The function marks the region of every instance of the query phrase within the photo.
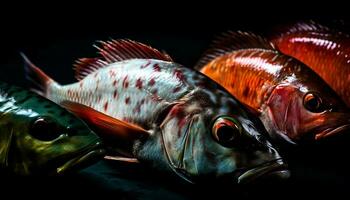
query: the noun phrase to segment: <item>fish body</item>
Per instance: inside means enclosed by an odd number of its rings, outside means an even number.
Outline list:
[[[11,86],[5,83],[0,83],[0,167],[6,171],[18,175],[34,175],[41,174],[50,175],[61,174],[74,169],[78,169],[84,165],[91,164],[98,159],[103,158],[104,151],[101,145],[101,141],[96,134],[89,129],[85,123],[58,105],[34,93],[15,86]]]
[[[250,107],[260,118],[272,137],[279,140],[294,144],[315,140],[333,135],[343,130],[349,126],[348,110],[346,106],[333,90],[315,73],[302,63],[291,57],[282,54],[275,50],[274,46],[261,37],[250,33],[234,32],[228,32],[214,42],[212,47],[199,62],[197,67],[201,72],[214,80],[226,88],[233,95],[243,103]]]
[[[287,28],[276,36],[272,38],[272,41],[281,52],[297,59],[304,63],[313,70],[321,77],[322,77],[329,86],[341,97],[348,107],[350,107],[350,92],[348,88],[350,84],[350,36],[344,33],[333,31],[326,27],[317,24],[313,22],[307,23],[299,23]]]
[[[64,106],[98,129],[103,129],[100,133],[102,138],[118,138],[120,147],[121,143],[130,143],[129,156],[164,172],[174,172],[185,180],[194,183],[205,177],[210,178],[226,177],[235,182],[248,182],[258,177],[263,177],[271,172],[281,175],[278,177],[286,177],[287,171],[283,169],[285,165],[280,155],[263,136],[265,130],[258,119],[249,113],[239,102],[220,86],[206,77],[195,71],[175,63],[169,57],[152,48],[140,43],[128,40],[115,40],[108,42],[102,42],[102,47],[97,47],[103,58],[85,58],[78,61],[75,67],[77,77],[79,82],[63,86],[54,81],[46,75],[42,71],[27,60],[27,70],[32,80],[37,80],[42,89],[38,91],[46,97]]]

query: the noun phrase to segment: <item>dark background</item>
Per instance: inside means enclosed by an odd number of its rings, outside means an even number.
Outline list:
[[[214,2],[204,9],[199,6],[189,8],[185,5],[178,5],[168,2],[165,8],[152,8],[133,5],[134,6],[93,5],[87,8],[78,6],[72,8],[53,3],[46,8],[38,7],[27,9],[25,5],[21,5],[21,9],[16,12],[5,12],[1,13],[0,50],[0,80],[17,85],[26,86],[23,74],[23,63],[18,52],[24,52],[35,63],[56,80],[61,83],[70,83],[74,81],[72,67],[74,60],[81,57],[94,57],[97,51],[92,46],[96,40],[127,38],[139,41],[165,51],[172,56],[175,61],[189,67],[193,66],[215,35],[227,30],[241,30],[252,31],[259,34],[268,34],[274,27],[298,21],[311,19],[316,20],[346,32],[349,30],[349,18],[346,11],[340,10],[341,6],[334,8],[330,6],[321,10],[315,7],[306,7],[298,2],[287,4],[279,8],[272,8],[266,9],[257,5],[252,10],[252,5],[236,5]],[[61,178],[19,178],[7,177],[2,180],[7,189],[37,191],[45,190],[64,193],[66,191],[88,194],[93,192],[114,193],[116,199],[130,198],[147,199],[187,199],[195,197],[222,197],[229,195],[234,198],[255,196],[278,197],[293,196],[298,197],[346,194],[347,184],[349,178],[348,151],[347,145],[349,140],[345,135],[319,144],[282,151],[288,161],[292,171],[292,177],[287,183],[279,184],[266,184],[244,187],[237,190],[233,186],[221,185],[212,185],[190,186],[182,183],[177,178],[160,177],[143,166],[130,166],[119,163],[113,163],[102,161],[76,174]],[[1,9],[6,10],[6,6]]]

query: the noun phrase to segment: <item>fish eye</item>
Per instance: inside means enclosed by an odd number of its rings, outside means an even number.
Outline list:
[[[62,133],[60,128],[54,120],[52,119],[40,117],[33,121],[30,128],[30,135],[39,140],[44,141],[51,141],[59,137]]]
[[[238,121],[231,117],[220,117],[215,120],[215,121],[212,127],[212,134],[215,139],[221,144],[225,146],[230,146],[237,142],[238,141],[242,134],[242,129]]]
[[[317,113],[321,112],[325,110],[323,104],[321,97],[318,95],[314,93],[308,93],[306,94],[305,94],[303,102],[305,108],[310,111],[313,112]]]

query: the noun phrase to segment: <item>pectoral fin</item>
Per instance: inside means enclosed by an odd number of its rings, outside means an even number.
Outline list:
[[[134,124],[129,123],[112,117],[98,111],[92,108],[79,103],[69,101],[65,101],[60,104],[65,108],[79,117],[89,125],[102,139],[108,146],[119,150],[116,150],[120,153],[129,155],[132,154],[132,147],[135,141],[143,137],[149,136],[149,132],[142,128]]]

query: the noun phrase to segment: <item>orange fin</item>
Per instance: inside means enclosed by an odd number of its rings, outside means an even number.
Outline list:
[[[255,48],[271,50],[276,50],[273,44],[262,37],[253,33],[247,32],[243,32],[239,31],[237,32],[233,31],[229,31],[223,33],[214,40],[209,48],[203,55],[197,63],[195,69],[199,70],[205,65],[217,57],[230,53],[237,50],[250,49]]]
[[[172,62],[172,58],[166,53],[158,51],[158,50],[144,44],[135,41],[129,40],[119,39],[121,40],[113,40],[105,42],[104,41],[100,41],[101,46],[93,45],[99,50],[99,54],[102,55],[102,58],[86,58],[78,59],[74,65],[75,76],[79,81],[85,77],[89,74],[101,68],[103,68],[112,63],[130,59],[134,59],[138,58],[143,59],[156,59],[161,60],[168,61]]]
[[[87,123],[93,130],[97,130],[97,134],[101,136],[105,140],[124,142],[133,142],[138,139],[142,137],[148,136],[150,134],[146,130],[136,125],[114,118],[100,112],[87,106],[77,103],[69,101],[63,101],[61,105],[79,117]]]

